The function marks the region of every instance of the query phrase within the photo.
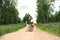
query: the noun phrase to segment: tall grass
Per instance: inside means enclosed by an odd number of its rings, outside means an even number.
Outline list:
[[[1,36],[7,33],[14,32],[26,26],[26,24],[24,23],[20,23],[18,24],[14,24],[4,25],[0,25],[0,36]]]
[[[60,36],[60,23],[50,23],[46,24],[40,24],[36,25],[38,29],[39,28],[40,29],[48,32],[55,35]]]

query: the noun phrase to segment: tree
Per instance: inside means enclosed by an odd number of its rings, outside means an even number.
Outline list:
[[[37,0],[37,15],[38,13],[37,17],[37,21],[36,19],[37,23],[45,23],[49,22],[53,19],[54,19],[54,16],[51,15],[51,12],[55,12],[54,11],[51,6],[55,7],[54,6],[54,5],[50,3],[56,1],[54,0]],[[55,21],[56,20],[54,20],[54,21]]]
[[[55,13],[55,18],[56,22],[60,22],[60,11],[59,11]]]
[[[17,19],[18,21],[18,12],[16,8],[15,9],[16,4],[16,0],[0,0],[1,3],[0,8],[1,8],[0,11],[0,16],[1,14],[0,19],[0,24],[7,24],[14,23],[18,23]]]
[[[23,19],[23,22],[26,22],[30,15],[31,14],[26,13],[26,14]]]
[[[37,15],[38,13],[37,18],[37,23],[41,23],[39,22],[44,23],[48,22],[49,13],[48,12],[49,7],[46,3],[45,1],[47,0],[37,0]]]

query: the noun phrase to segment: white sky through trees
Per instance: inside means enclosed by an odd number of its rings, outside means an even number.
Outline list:
[[[37,9],[36,2],[38,0],[18,0],[17,5],[16,9],[17,7],[19,14],[20,19],[21,18],[23,18],[26,13],[29,13],[34,19],[35,22],[36,20],[36,14],[37,16],[36,7]],[[58,0],[56,0],[55,3],[54,7],[55,5],[54,11],[58,11],[59,9],[58,5],[59,7],[60,5],[60,1]]]
[[[36,20],[36,0],[18,0],[17,7],[17,8],[19,12],[19,17],[22,18],[23,18],[26,13],[29,13],[34,19],[35,22]]]

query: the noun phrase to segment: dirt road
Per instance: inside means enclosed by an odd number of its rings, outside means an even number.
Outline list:
[[[0,38],[0,40],[60,40],[60,37],[55,36],[46,32],[40,30],[36,28],[35,27],[33,32],[29,32],[25,30],[27,30],[27,27],[24,28],[16,32],[11,33],[7,34],[6,34]]]

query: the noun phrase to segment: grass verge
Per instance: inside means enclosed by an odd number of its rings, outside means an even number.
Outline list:
[[[0,36],[1,36],[8,33],[14,32],[26,26],[26,24],[24,23],[20,23],[18,24],[14,24],[4,25],[0,25]]]
[[[52,34],[56,35],[60,37],[60,23],[49,23],[47,24],[40,24],[36,25],[37,27],[38,28],[44,31],[46,31]]]

